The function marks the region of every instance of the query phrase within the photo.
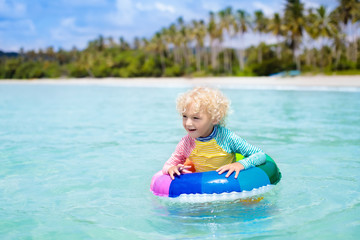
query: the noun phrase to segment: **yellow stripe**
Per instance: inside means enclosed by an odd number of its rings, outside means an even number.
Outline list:
[[[194,149],[188,158],[194,163],[195,168],[197,172],[202,172],[215,170],[224,165],[229,164],[235,161],[235,154],[226,152],[217,144],[215,138],[207,142],[195,141],[196,145]]]

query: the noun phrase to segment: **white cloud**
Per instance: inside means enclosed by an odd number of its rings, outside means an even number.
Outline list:
[[[115,7],[115,11],[112,12],[106,17],[107,21],[114,25],[121,26],[132,25],[134,22],[134,17],[135,13],[133,4],[131,0],[116,0]]]
[[[74,17],[70,17],[68,18],[63,19],[60,21],[60,25],[64,27],[68,27],[72,28],[75,27],[75,23],[76,19]]]
[[[165,12],[175,13],[175,11],[174,7],[170,5],[166,5],[158,2],[155,3],[155,8],[160,11]]]
[[[274,12],[273,8],[260,2],[254,2],[253,5],[255,9],[260,10],[268,17],[271,17],[274,13]]]
[[[48,41],[47,40],[47,45],[55,45],[60,46],[65,49],[70,49],[74,46],[81,48],[85,47],[88,41],[94,39],[98,34],[96,30],[90,27],[79,27],[75,17],[70,17],[66,18],[60,19],[60,23],[57,27],[53,27],[50,31],[50,37]]]
[[[93,31],[91,28],[87,27],[80,27],[76,25],[76,20],[74,17],[71,17],[67,18],[61,19],[60,24],[57,28],[54,28],[50,31],[51,33],[52,38],[56,40],[60,40],[71,39],[77,36],[87,36],[92,35]]]
[[[171,5],[166,5],[162,3],[158,2],[156,2],[152,5],[148,4],[144,4],[140,2],[137,2],[135,5],[136,9],[140,11],[153,11],[155,10],[163,12],[175,13],[175,8]]]
[[[15,18],[23,17],[26,13],[26,5],[21,3],[11,2],[9,2],[5,0],[0,0],[0,14],[2,17]]]
[[[136,9],[140,11],[150,11],[154,9],[149,5],[145,5],[139,2],[135,4]]]

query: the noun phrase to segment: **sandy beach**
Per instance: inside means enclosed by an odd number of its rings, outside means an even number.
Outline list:
[[[100,79],[90,78],[74,79],[76,78],[62,79],[42,79],[20,80],[0,80],[0,84],[18,83],[35,84],[62,84],[89,85],[109,85],[135,87],[189,87],[202,85],[225,88],[261,89],[295,89],[334,90],[351,90],[360,91],[360,75],[354,76],[308,76],[286,77],[215,77],[193,78],[186,78],[182,77],[176,78],[104,78]]]

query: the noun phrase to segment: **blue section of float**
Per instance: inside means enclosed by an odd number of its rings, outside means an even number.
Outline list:
[[[220,175],[215,171],[204,172],[202,173],[185,174],[178,176],[171,182],[169,192],[169,197],[177,197],[183,194],[208,194],[230,192],[252,191],[255,188],[259,188],[271,184],[268,176],[261,168],[254,167],[240,172],[237,179],[234,178],[235,174],[234,172],[226,179],[226,172]]]
[[[228,178],[225,177],[227,173],[227,172],[224,173],[220,175],[215,171],[211,171],[209,172],[202,172],[203,176],[201,186],[202,184],[202,193],[211,194],[215,193],[219,194],[220,193],[237,191],[239,192],[241,191],[239,182],[234,178],[235,174],[235,173],[231,174]]]
[[[240,172],[238,177],[238,181],[240,185],[241,191],[250,191],[254,189],[254,188],[258,188],[270,184],[270,181],[268,176],[262,169],[255,167],[253,168],[247,169],[246,171],[242,171]]]
[[[202,179],[203,173],[193,173],[191,174],[185,174],[178,176],[176,176],[174,180],[171,182],[169,192],[169,197],[177,197],[181,195],[182,194],[195,194],[200,193],[202,192],[201,185]]]

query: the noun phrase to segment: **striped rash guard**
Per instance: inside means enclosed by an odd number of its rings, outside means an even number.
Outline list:
[[[243,165],[245,169],[259,165],[265,162],[266,156],[262,150],[256,147],[251,145],[228,129],[219,125],[215,125],[212,133],[208,137],[195,139],[187,135],[183,137],[177,146],[175,151],[164,165],[162,170],[164,174],[167,174],[170,167],[180,164],[184,164],[188,157],[193,163],[197,172],[203,172],[215,170],[222,166],[235,162],[235,153],[238,153],[244,156],[245,158],[239,161]]]

